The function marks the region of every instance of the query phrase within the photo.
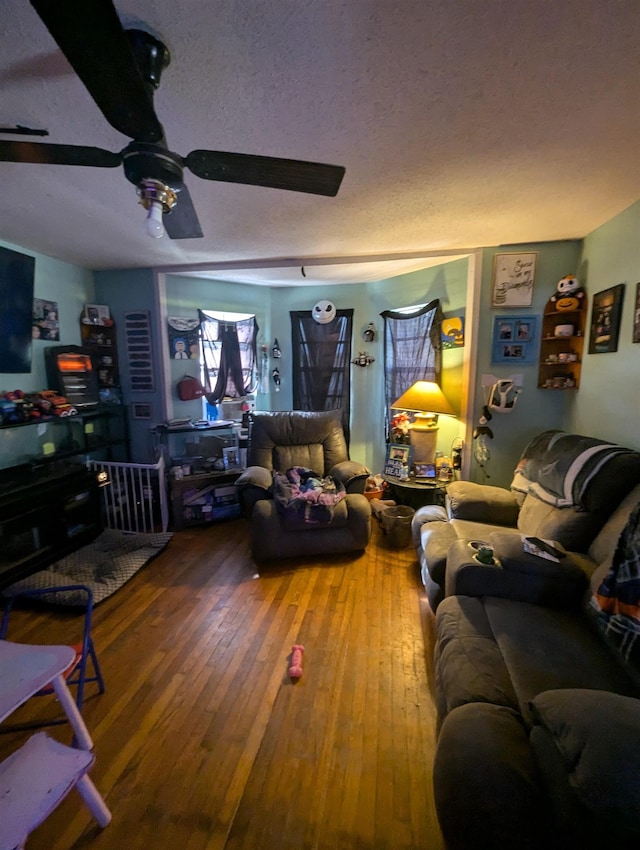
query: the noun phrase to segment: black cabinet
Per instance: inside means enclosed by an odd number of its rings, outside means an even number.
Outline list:
[[[71,416],[59,416],[0,427],[0,469],[16,466],[25,463],[58,462],[62,459],[73,459],[81,463],[87,459],[129,461],[128,429],[125,406],[118,404],[106,404]]]
[[[100,498],[95,475],[82,466],[46,463],[39,466],[23,465],[0,471],[0,590],[16,581],[42,569],[92,541],[102,530]]]

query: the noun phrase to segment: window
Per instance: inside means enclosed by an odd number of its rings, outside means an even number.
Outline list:
[[[350,370],[353,309],[337,310],[334,320],[325,324],[316,323],[310,311],[294,311],[290,313],[292,332],[292,393],[293,407],[298,410],[317,411],[341,409],[343,428],[348,441],[350,413]]]
[[[203,374],[207,400],[210,404],[217,404],[223,397],[240,398],[254,391],[257,385],[256,356],[258,326],[254,315],[236,314],[237,321],[227,314],[199,310],[202,352]]]
[[[418,380],[428,380],[440,383],[442,359],[441,348],[441,336],[442,314],[439,300],[436,299],[421,307],[381,312],[384,323],[384,365],[385,397],[385,423],[388,431],[391,404]]]

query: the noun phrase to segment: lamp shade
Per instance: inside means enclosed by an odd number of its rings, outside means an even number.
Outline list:
[[[453,409],[437,383],[429,381],[417,381],[391,405],[391,408],[437,414],[456,415]]]

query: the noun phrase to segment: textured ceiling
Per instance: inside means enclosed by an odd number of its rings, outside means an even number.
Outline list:
[[[281,275],[307,283],[314,279],[314,259],[331,258],[336,281],[375,275],[374,265],[352,261],[392,258],[398,270],[403,253],[416,269],[416,255],[461,251],[479,246],[582,237],[640,198],[640,122],[638,46],[640,3],[636,0],[313,0],[123,0],[116,4],[124,22],[139,19],[162,37],[173,55],[154,100],[171,149],[182,155],[198,147],[327,162],[346,166],[346,176],[336,199],[202,180],[188,173],[186,180],[206,236],[198,240],[151,240],[134,189],[121,170],[1,163],[0,239],[89,268],[213,266],[233,262],[235,279],[249,279],[238,271],[245,262],[254,281],[283,282],[272,259],[295,268]],[[50,142],[98,146],[119,152],[129,141],[107,124],[27,0],[2,0],[0,124],[47,128]],[[313,271],[303,281],[298,263]],[[352,260],[340,268],[341,256]]]

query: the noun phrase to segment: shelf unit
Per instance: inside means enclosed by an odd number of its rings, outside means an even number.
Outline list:
[[[0,470],[28,463],[56,462],[65,459],[75,459],[83,463],[88,459],[129,461],[129,448],[126,407],[116,404],[106,404],[69,416],[59,416],[16,424],[0,426]]]
[[[235,483],[241,472],[238,423],[230,420],[219,420],[201,426],[188,425],[181,427],[156,426],[152,429],[155,451],[163,456],[168,470],[168,483],[171,505],[173,526],[175,530],[240,516],[240,508]]]
[[[27,464],[0,471],[0,590],[55,562],[92,541],[102,530],[101,510],[96,476],[80,465],[46,463],[38,467]]]
[[[586,310],[584,306],[580,309],[567,311],[558,311],[552,302],[548,302],[543,315],[538,376],[538,388],[555,390],[578,389],[580,384],[581,369],[583,354]],[[573,325],[574,334],[558,336],[555,329],[560,325]]]
[[[240,470],[229,470],[231,471],[200,473],[178,479],[171,477],[169,485],[174,530],[181,530],[187,527],[205,524],[211,522],[239,517],[241,512],[235,483],[240,474]]]
[[[91,357],[97,374],[99,388],[106,389],[119,386],[119,373],[116,332],[116,327],[111,319],[109,325],[92,323],[87,320],[83,315],[80,320],[82,347]]]

